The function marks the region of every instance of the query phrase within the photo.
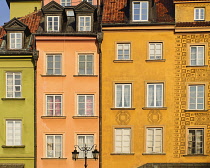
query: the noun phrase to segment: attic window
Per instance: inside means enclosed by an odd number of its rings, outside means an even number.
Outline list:
[[[91,16],[79,16],[79,31],[91,31]]]
[[[47,30],[48,32],[52,31],[56,32],[59,31],[59,16],[47,16]]]
[[[134,1],[132,4],[132,13],[133,21],[148,21],[148,2],[146,1]]]
[[[66,13],[67,16],[74,16],[74,12],[71,8],[71,10],[67,10]]]
[[[205,18],[205,8],[194,8],[194,20],[204,20]]]
[[[10,33],[10,49],[22,49],[22,33]]]

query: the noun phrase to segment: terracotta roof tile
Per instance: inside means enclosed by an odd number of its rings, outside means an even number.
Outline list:
[[[176,23],[176,27],[201,27],[210,26],[210,21],[206,22],[180,22]]]

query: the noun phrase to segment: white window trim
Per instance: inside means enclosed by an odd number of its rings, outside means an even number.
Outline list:
[[[147,127],[146,130],[146,153],[163,153],[163,128],[161,127]],[[154,151],[154,150],[156,147],[155,142],[156,142],[155,138],[156,132],[156,130],[160,129],[159,130],[161,129],[161,151],[159,152]],[[148,146],[148,138],[147,140],[148,136],[148,130],[150,129],[154,130],[153,141],[153,147],[152,145],[153,151],[152,152],[148,152],[147,150]]]
[[[20,120],[16,119],[16,120],[9,119],[7,120],[6,121],[6,146],[21,146],[22,144],[22,120]],[[15,144],[15,140],[14,136],[15,132],[15,123],[16,121],[20,122],[20,144],[19,145]],[[12,137],[13,135],[13,144],[11,145],[8,144],[8,138],[7,134],[8,130],[8,124],[9,120],[11,122],[12,120],[13,124],[13,130],[12,135],[13,133]]]
[[[194,20],[197,21],[204,21],[205,19],[205,8],[194,8]],[[201,11],[202,9],[204,13],[203,20],[201,17]],[[196,10],[200,11],[199,12],[198,17],[196,20]]]
[[[77,115],[80,116],[94,116],[95,110],[94,111],[95,107],[95,95],[93,94],[78,94],[77,97]],[[87,109],[86,105],[87,101],[87,96],[92,96],[93,100],[93,110],[92,108],[93,114],[91,115],[87,115],[87,111],[86,107]],[[85,103],[84,101],[85,105],[85,114],[84,115],[80,115],[79,112],[79,96],[85,96]]]
[[[22,94],[22,73],[20,72],[6,72],[6,98],[21,98]],[[12,87],[13,87],[12,93],[13,93],[12,97],[8,97],[8,89],[7,91],[8,81],[7,83],[8,79],[7,75],[8,73],[12,73],[13,75],[12,81],[13,81]],[[18,73],[20,74],[20,85],[15,85],[15,74]],[[18,86],[20,87],[20,92],[19,90],[20,94],[20,97],[16,97],[15,94],[16,92],[15,89],[16,91],[15,87]]]
[[[205,85],[203,84],[192,85],[194,84],[190,85],[188,85],[188,98],[189,96],[188,101],[188,109],[191,110],[204,110],[205,108]],[[198,99],[197,95],[198,97],[197,93],[198,95],[197,91],[197,87],[199,86],[203,86],[203,93],[204,91],[203,96],[204,94],[203,99],[203,107],[204,108],[200,109],[197,108],[198,104],[197,99]],[[195,99],[196,97],[196,103],[195,104],[196,108],[195,109],[191,109],[190,106],[191,101],[189,100],[191,99],[190,94],[190,87],[196,87],[196,94],[195,92],[196,96]]]
[[[61,138],[61,157],[59,158],[63,158],[63,135],[61,134],[47,134],[45,135],[46,141],[46,152],[45,150],[46,154],[46,158],[58,158],[56,157],[55,156],[55,136],[60,136]],[[47,154],[47,137],[49,136],[53,136],[53,146],[54,144],[53,148],[54,146],[53,155],[55,157],[48,157]]]
[[[115,108],[131,108],[132,106],[132,101],[131,103],[132,99],[132,84],[130,83],[115,83]],[[125,85],[129,85],[130,87],[130,91],[129,89],[130,93],[130,97],[129,102],[130,102],[130,106],[126,107],[124,105],[124,89]],[[122,85],[123,86],[122,89],[122,101],[123,99],[122,103],[122,107],[117,107],[117,85]]]
[[[92,31],[92,22],[91,18],[92,20],[91,16],[83,16],[79,16],[79,25],[78,30],[81,31],[89,31],[87,32]],[[80,27],[81,27],[80,24],[81,23],[80,20],[82,17],[84,17],[84,26],[81,26],[85,29],[83,30],[81,30]],[[90,18],[90,26],[85,26],[86,20],[85,22],[85,18]],[[90,30],[87,30],[87,27],[90,27]]]
[[[60,17],[58,16],[51,16],[47,16],[47,32],[56,32],[60,31]],[[48,18],[50,17],[55,18],[57,17],[58,19],[58,30],[55,30],[54,24],[54,20],[53,18],[52,25],[52,30],[49,30],[48,22]]]
[[[84,53],[79,53],[78,56],[78,75],[94,75],[94,54],[92,53],[86,53],[82,54]],[[85,72],[84,74],[80,74],[79,68],[80,66],[80,56],[83,55],[85,56],[85,70],[84,68]],[[87,55],[92,55],[92,74],[87,74],[87,61],[88,63],[87,59]]]
[[[65,7],[66,6],[71,6],[71,0],[61,0],[60,4],[62,4],[60,5]],[[70,3],[69,4],[69,5],[66,4]],[[63,4],[64,4],[64,5],[63,6]]]
[[[190,65],[192,66],[204,66],[205,62],[205,46],[203,45],[191,45],[190,48]],[[203,60],[202,64],[198,64],[198,48],[203,48]],[[196,47],[196,51],[197,49],[196,54],[196,64],[194,65],[192,65],[191,61],[192,59],[192,47]]]
[[[46,54],[46,74],[49,75],[62,75],[62,54]],[[48,73],[48,56],[53,56],[53,73],[51,74]],[[55,68],[56,70],[55,65],[55,58],[56,56],[60,56],[60,73],[58,74],[55,73]]]
[[[93,0],[85,0],[86,1],[91,4],[93,5]],[[90,1],[91,1],[91,2],[90,3]],[[83,1],[84,1],[84,0],[83,0]]]
[[[131,44],[129,43],[117,43],[117,57],[116,55],[117,58],[115,59],[120,60],[131,60]],[[128,45],[129,51],[129,58],[127,59],[125,59],[124,48],[125,45]],[[123,59],[119,59],[119,52],[118,54],[119,49],[118,51],[119,45],[123,45],[123,50],[122,48],[123,54]]]
[[[139,21],[143,22],[147,22],[148,21],[149,13],[149,2],[147,1],[133,1],[132,4],[132,21],[135,22],[139,22]],[[136,3],[136,2],[140,3],[140,14],[139,12],[140,19],[138,20],[134,20],[134,3]],[[146,20],[142,20],[141,9],[142,11],[142,2],[147,3],[147,19]]]
[[[147,83],[147,107],[153,108],[160,107],[164,107],[164,83]],[[162,105],[158,106],[156,104],[156,100],[155,102],[156,98],[156,87],[157,85],[161,85],[162,87],[162,100],[161,98]],[[154,85],[155,86],[154,89],[154,106],[150,106],[149,103],[149,85]]]
[[[10,33],[10,49],[22,49],[23,45],[22,47],[23,41],[22,33],[15,33]],[[19,34],[20,36],[20,47],[17,47],[17,35]],[[15,36],[14,41],[15,39],[15,44],[14,42],[15,47],[12,47],[12,39],[11,35],[14,34]]]
[[[161,60],[163,59],[163,43],[161,42],[149,42],[149,60]],[[154,52],[157,52],[156,51],[156,45],[159,44],[160,44],[161,48],[161,54],[160,57],[162,58],[157,58],[157,57],[156,53],[154,55],[155,58],[153,59],[151,57],[151,51],[150,53],[151,45],[153,44],[155,48],[154,47]]]
[[[63,108],[62,110],[63,104],[63,98],[62,94],[47,94],[45,99],[46,101],[44,102],[46,102],[45,106],[46,104],[46,109],[45,114],[46,116],[50,116],[47,114],[48,106],[47,98],[49,98],[47,97],[53,96],[53,101],[54,99],[53,104],[53,115],[51,116],[56,116],[58,115],[55,115],[55,109],[56,111],[55,105],[56,101],[55,103],[55,98],[56,96],[60,96],[61,98],[61,114],[59,115],[58,116],[62,116],[63,114]]]

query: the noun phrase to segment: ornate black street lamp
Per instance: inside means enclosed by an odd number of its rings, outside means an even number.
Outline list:
[[[83,147],[81,147],[77,145],[73,146],[75,147],[75,149],[72,153],[72,159],[76,161],[78,159],[79,153],[76,149],[78,147],[80,151],[84,152],[85,156],[85,162],[84,167],[87,168],[87,155],[88,151],[92,151],[92,153],[94,159],[97,160],[99,155],[99,151],[96,149],[97,145],[93,145],[92,147],[88,147],[85,143],[85,146]],[[93,150],[94,146],[95,147],[94,151],[91,150]]]

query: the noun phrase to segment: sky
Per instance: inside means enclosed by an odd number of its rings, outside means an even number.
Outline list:
[[[4,23],[9,21],[9,8],[6,2],[6,0],[0,0],[0,26],[4,25]]]

